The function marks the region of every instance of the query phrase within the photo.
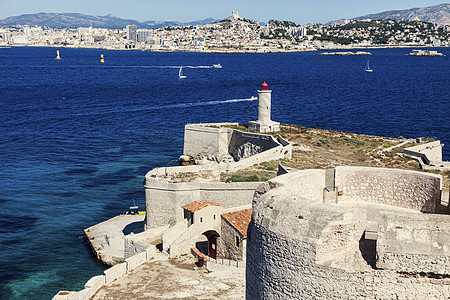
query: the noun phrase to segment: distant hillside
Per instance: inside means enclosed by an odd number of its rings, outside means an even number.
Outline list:
[[[354,20],[371,19],[389,19],[400,20],[421,21],[442,24],[450,25],[450,4],[442,4],[438,5],[420,8],[415,8],[403,10],[386,11],[381,13],[373,14],[366,15],[361,17],[353,18]]]
[[[450,25],[450,4],[440,4],[438,5],[420,8],[415,8],[403,10],[395,10],[389,11],[352,18],[352,20],[358,20],[371,19],[373,20],[386,19],[416,21],[422,21],[426,22],[437,23],[441,25]],[[345,19],[340,19],[328,23],[325,25],[336,24],[341,24],[345,22]]]
[[[25,25],[34,26],[68,28],[85,27],[110,28],[119,29],[124,28],[128,25],[133,24],[140,28],[157,28],[169,26],[185,26],[205,24],[215,22],[216,20],[211,18],[189,22],[165,21],[150,21],[140,22],[136,20],[118,18],[111,14],[104,16],[94,16],[75,13],[39,13],[35,14],[22,14],[24,15],[10,17],[0,20],[0,26],[8,26]]]
[[[188,22],[168,21],[146,21],[142,23],[152,28],[158,28],[170,26],[184,26],[199,25],[210,24],[219,21],[218,19],[208,18],[206,19]]]

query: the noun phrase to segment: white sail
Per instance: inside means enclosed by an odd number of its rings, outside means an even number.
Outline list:
[[[371,68],[370,70],[369,61],[368,59],[365,70],[367,72],[373,72],[373,71]]]
[[[182,67],[180,67],[179,72],[179,77],[180,79],[187,78],[187,76],[183,75],[182,71]]]

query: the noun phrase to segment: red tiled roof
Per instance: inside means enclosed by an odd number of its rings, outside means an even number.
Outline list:
[[[195,247],[194,247],[190,249],[193,250],[191,251],[199,257],[199,258],[203,258],[205,261],[209,262],[210,260],[202,253]]]
[[[214,202],[206,201],[196,201],[183,206],[182,208],[192,212],[195,212],[204,208],[210,205],[213,206],[221,206],[223,205]]]
[[[239,232],[245,237],[247,236],[247,232],[248,226],[251,220],[252,208],[244,210],[243,210],[227,213],[222,214],[221,216],[226,220]]]

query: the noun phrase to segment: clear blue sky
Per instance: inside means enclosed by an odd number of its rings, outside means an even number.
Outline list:
[[[203,19],[209,17],[220,19],[228,17],[233,9],[239,12],[240,16],[265,22],[271,19],[290,20],[300,24],[306,24],[312,22],[325,23],[329,21],[341,18],[349,18],[390,10],[406,9],[416,7],[422,7],[440,4],[446,2],[437,0],[379,0],[375,1],[361,0],[229,0],[222,1],[210,0],[91,0],[0,0],[0,19],[21,14],[44,12],[73,12],[94,15],[102,15],[112,14],[121,18],[134,19],[139,21],[156,20],[167,20],[190,21]]]

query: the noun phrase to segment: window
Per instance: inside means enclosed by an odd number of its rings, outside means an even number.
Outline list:
[[[239,236],[236,236],[235,245],[237,247],[239,247],[240,243]]]
[[[200,222],[202,222],[202,217],[200,217]]]
[[[213,215],[213,219],[215,220],[216,219],[216,215]]]

